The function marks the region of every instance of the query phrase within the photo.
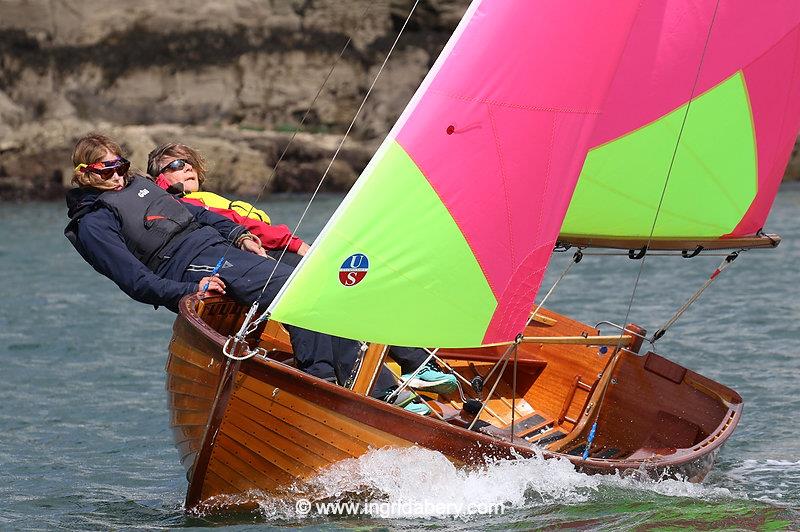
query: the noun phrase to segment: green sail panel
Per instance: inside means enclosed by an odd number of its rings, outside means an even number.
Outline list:
[[[671,172],[669,166],[688,104],[632,132],[589,151],[561,230],[561,235],[588,237],[649,237],[666,178],[669,172],[669,181],[653,234],[653,238],[675,238],[690,237],[717,238],[732,231],[745,214],[757,192],[757,164],[752,115],[743,74],[737,73],[692,101]]]
[[[361,187],[350,196],[348,208],[339,210],[327,228],[325,238],[320,238],[272,310],[272,318],[281,322],[344,337],[397,345],[462,347],[480,345],[497,303],[481,269],[459,228],[423,174],[400,145],[392,141],[367,178],[360,181]],[[347,259],[356,254],[363,254],[369,262],[366,274],[360,271],[361,281],[348,286],[356,277],[340,279],[340,270]]]

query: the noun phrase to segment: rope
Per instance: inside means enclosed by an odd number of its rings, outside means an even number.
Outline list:
[[[515,427],[516,399],[517,379],[518,355],[518,350],[515,345],[514,352],[514,358],[512,376],[512,396],[511,419],[511,442],[513,443],[514,439]]]
[[[234,346],[238,343],[244,343],[244,338],[256,328],[249,329],[242,334],[244,327],[244,325],[237,334],[228,338],[225,343],[222,350],[223,354],[230,359],[238,361],[249,359],[257,353],[257,348],[251,351],[246,346],[244,349],[247,354],[242,357],[236,357],[232,352]],[[251,319],[256,310],[256,306],[251,306],[245,318],[244,323]],[[233,342],[233,346],[230,344]]]
[[[705,289],[709,287],[723,271],[729,267],[738,256],[740,252],[735,252],[730,254],[726,257],[697,291],[682,305],[668,321],[657,330],[649,341],[653,344],[664,335],[667,331],[692,304],[698,299]]]
[[[661,193],[647,242],[643,249],[645,252],[650,246],[671,175],[677,153],[688,116],[696,90],[709,42],[719,5],[719,0],[717,0],[705,41],[697,71],[682,120],[671,158],[666,177]],[[625,318],[622,323],[627,323],[629,318],[636,292],[643,269],[646,258],[646,253],[642,259],[635,281]],[[623,335],[621,332],[620,337],[620,342]]]
[[[575,253],[572,260],[562,272],[559,278],[555,282],[544,297],[539,304],[531,314],[529,319],[526,325],[530,324],[539,311],[550,296],[555,290],[559,283],[562,281],[573,266],[581,261],[583,257],[583,253],[581,249],[578,249]]]
[[[697,87],[710,40],[711,34],[719,6],[719,0],[717,0],[707,33],[696,74],[678,133],[668,169],[646,245],[642,249],[643,253],[623,323],[627,324],[646,258],[646,251],[650,246],[671,175],[677,153],[688,116]],[[597,420],[595,420],[589,435],[583,454],[583,459],[588,458],[591,445],[594,439],[597,426]],[[597,406],[598,417],[605,396],[605,392],[603,392]],[[620,335],[616,348],[617,352],[622,346],[623,331]]]
[[[501,358],[490,373],[486,378],[487,382],[491,375],[501,362],[503,362],[503,366],[488,395],[485,400],[482,401],[480,409],[466,430],[472,430],[475,424],[486,407],[495,390],[502,378],[503,373],[508,365],[510,355],[513,350],[516,354],[516,350],[523,336],[520,333],[517,337],[514,343],[509,346]]]
[[[365,95],[327,166],[306,206],[293,230],[291,235],[296,235],[310,207],[320,190],[333,164],[364,106],[396,46],[419,2],[416,0],[409,12],[404,22]],[[269,312],[265,310],[251,325],[250,320],[252,315],[249,311],[247,316],[236,336],[243,337],[253,331],[260,323],[269,318]],[[252,304],[252,308],[257,309],[259,301],[274,275],[276,268],[274,268],[267,279],[258,297]],[[277,260],[279,264],[288,249],[288,244],[282,250]],[[339,61],[351,39],[349,38],[336,61]],[[275,168],[289,148],[287,144]],[[336,64],[335,63],[325,79],[326,83]],[[314,99],[314,103],[322,90],[321,86]],[[303,118],[303,122],[311,109],[309,108]],[[290,141],[296,136],[299,127],[293,135]],[[262,193],[269,182],[268,180],[262,189]],[[368,7],[362,16],[366,15],[370,7]],[[275,175],[274,169],[270,179]]]
[[[415,0],[405,20],[378,71],[374,77],[363,99],[344,134],[341,139],[320,180],[298,221],[292,233],[296,234],[306,215],[311,205],[319,191],[343,145],[346,140],[372,91],[385,67],[416,8],[420,0]],[[262,315],[258,317],[255,323],[258,324],[269,317],[269,312],[265,311]],[[262,294],[273,277],[274,271],[273,270],[263,287],[261,293]],[[280,262],[285,253],[287,248],[282,249],[278,261]],[[256,305],[261,296],[253,303]],[[242,327],[246,326],[246,321]]]
[[[433,358],[437,358],[436,354],[440,348],[437,348],[431,351],[426,348],[422,348],[429,353],[428,357],[419,365],[406,380],[401,383],[401,385],[392,392],[386,397],[385,401],[388,402],[395,397],[406,388],[407,388],[409,384],[420,372]]]
[[[258,202],[269,184],[270,184],[277,172],[279,166],[292,143],[297,135],[302,129],[306,120],[337,65],[352,41],[351,37],[348,38],[318,89],[310,104],[307,108],[300,122],[293,132],[288,142],[282,151],[276,163],[273,167],[270,174],[264,184],[261,188],[254,202],[251,203],[245,217],[249,217],[254,207],[254,203]],[[217,274],[235,240],[231,238],[234,229],[228,236],[229,241],[217,265],[210,274],[212,277]],[[370,1],[362,14],[359,20],[363,21],[371,8],[372,4]],[[278,260],[279,263],[288,247],[290,242],[286,243]],[[237,335],[237,338],[244,329],[245,322]],[[207,290],[209,283],[207,282],[202,292]],[[296,232],[292,232],[290,239],[295,236]],[[357,25],[355,32],[360,28]],[[272,274],[269,275],[271,280]]]

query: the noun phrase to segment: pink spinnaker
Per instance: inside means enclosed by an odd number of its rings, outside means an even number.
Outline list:
[[[545,2],[482,2],[450,55],[396,137],[427,178],[463,232],[499,303],[485,336],[484,342],[513,338],[523,328],[556,239],[598,116],[640,2],[628,0],[615,3],[613,11],[597,3]]]

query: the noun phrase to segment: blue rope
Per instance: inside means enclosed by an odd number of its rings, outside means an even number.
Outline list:
[[[591,445],[595,437],[596,430],[597,426],[597,420],[593,424],[587,439],[587,443],[585,447],[582,456],[582,460],[586,460],[589,456]]]
[[[222,266],[224,262],[225,258],[224,253],[222,257],[221,257],[216,265],[212,271],[210,276],[212,277],[216,275],[218,273]],[[211,281],[207,281],[207,282],[203,288],[202,292],[206,292],[208,289]]]

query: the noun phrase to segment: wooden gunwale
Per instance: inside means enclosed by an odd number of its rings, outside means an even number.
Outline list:
[[[518,439],[513,442],[498,439],[429,417],[423,417],[366,396],[360,396],[340,386],[319,380],[285,364],[270,359],[252,358],[244,363],[229,361],[221,352],[226,338],[203,321],[196,311],[197,299],[191,295],[181,300],[179,315],[175,323],[173,341],[181,342],[183,330],[192,330],[203,337],[204,342],[197,341],[196,334],[192,338],[194,347],[201,343],[209,348],[201,350],[208,356],[224,365],[201,449],[198,453],[187,491],[186,508],[190,510],[202,502],[201,496],[216,436],[228,405],[239,372],[297,396],[314,404],[323,404],[332,411],[412,443],[439,451],[452,458],[465,463],[482,463],[485,458],[512,458],[520,456],[533,456],[535,451],[547,458],[559,457],[567,459],[585,472],[598,473],[637,469],[643,466],[650,471],[679,470],[708,462],[706,456],[716,451],[727,439],[724,435],[734,428],[741,415],[741,405],[727,403],[729,411],[716,431],[690,449],[680,449],[675,454],[632,459],[594,458],[583,460],[579,457],[559,452],[551,452]],[[582,416],[580,425],[585,424],[587,416]]]

